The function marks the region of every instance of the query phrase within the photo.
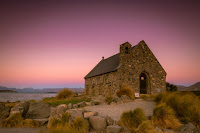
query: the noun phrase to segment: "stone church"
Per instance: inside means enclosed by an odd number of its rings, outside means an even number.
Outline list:
[[[103,58],[85,77],[85,93],[92,96],[101,95],[106,96],[111,95],[115,95],[120,88],[120,84],[124,84],[132,89],[134,93],[145,94],[155,94],[166,90],[166,73],[165,71],[152,52],[144,41],[142,39],[137,45],[133,46],[128,42],[126,42],[120,45],[120,52],[110,57],[105,59]]]

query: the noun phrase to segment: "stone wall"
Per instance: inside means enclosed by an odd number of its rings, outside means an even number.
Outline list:
[[[135,93],[139,93],[140,91],[140,74],[144,72],[147,77],[147,93],[150,94],[154,94],[165,91],[166,89],[166,73],[158,61],[144,41],[142,41],[137,45],[135,46],[133,51],[131,46],[128,42],[121,45],[120,46],[120,66],[117,70],[117,71],[85,79],[85,90],[86,94],[93,96],[98,95],[102,95],[104,96],[116,94],[120,87],[120,84],[123,83],[130,87]]]

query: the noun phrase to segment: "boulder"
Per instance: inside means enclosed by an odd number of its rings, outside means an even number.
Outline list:
[[[114,101],[118,104],[122,104],[124,102],[119,98],[115,98]]]
[[[40,126],[44,126],[47,122],[48,124],[49,118],[45,118],[43,119],[33,119],[33,120],[38,122],[40,125]]]
[[[5,106],[3,103],[0,103],[0,121],[3,119],[7,118],[9,116],[10,112],[10,107]]]
[[[92,127],[94,129],[98,131],[102,131],[105,130],[106,126],[107,126],[106,119],[100,116],[91,116],[89,119],[90,124]]]
[[[126,95],[122,95],[120,98],[123,102],[124,103],[125,103],[133,101]]]
[[[108,116],[106,116],[107,125],[109,126],[114,124],[114,120]]]
[[[108,133],[120,133],[122,128],[120,127],[122,126],[114,125],[110,125],[112,126],[108,126],[106,130],[107,132]]]
[[[78,108],[79,107],[85,107],[86,105],[85,101],[81,101],[83,102],[77,103]]]
[[[39,119],[48,118],[50,115],[50,107],[49,105],[45,103],[40,102],[38,103],[30,103],[28,112],[26,114],[26,118],[33,119]]]
[[[186,124],[179,128],[179,133],[198,133],[197,129],[193,124],[189,122],[189,123]]]
[[[116,102],[111,102],[110,105],[116,105]]]
[[[63,104],[59,105],[55,108],[51,108],[50,117],[53,118],[61,118],[64,113],[66,112],[67,108],[68,108],[66,104]]]
[[[86,106],[94,106],[95,105],[94,101],[89,101],[91,102],[86,102]]]
[[[68,105],[68,109],[72,109],[72,104],[70,102]]]
[[[17,104],[12,108],[11,109],[10,115],[12,115],[16,113],[19,113],[23,116],[21,117],[25,117],[27,112],[29,108],[29,105],[30,103],[26,101],[23,101]]]
[[[72,108],[74,109],[78,107],[78,105],[77,104],[73,104]]]
[[[97,116],[98,114],[98,112],[85,112],[84,114],[84,118],[88,118],[92,116]]]
[[[75,109],[71,109],[66,111],[67,112],[70,114],[70,121],[72,122],[78,117],[82,117],[83,119],[83,111],[81,110]]]

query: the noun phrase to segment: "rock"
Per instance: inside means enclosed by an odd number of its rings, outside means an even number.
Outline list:
[[[44,126],[47,122],[48,124],[49,118],[45,118],[43,119],[32,119],[35,121],[39,122],[40,126]]]
[[[133,101],[126,95],[122,95],[120,98],[123,102],[124,103],[125,103]]]
[[[124,102],[119,98],[115,98],[114,101],[118,104],[122,104]]]
[[[116,105],[116,102],[111,102],[110,105]]]
[[[85,112],[84,114],[84,118],[88,118],[92,116],[97,116],[98,114],[98,112]]]
[[[156,133],[163,133],[163,132],[160,128],[156,126],[155,129]]]
[[[109,126],[114,124],[114,120],[108,116],[106,116],[107,125]]]
[[[77,103],[78,108],[79,107],[85,107],[86,105],[85,101],[81,101],[83,102]]]
[[[107,126],[106,119],[100,116],[91,116],[89,119],[90,125],[91,123],[92,128],[98,131],[102,131],[105,130],[106,126]]]
[[[93,105],[99,105],[101,102],[102,101],[96,100],[91,101],[95,104]]]
[[[94,106],[95,105],[94,101],[89,101],[91,102],[86,102],[86,106]]]
[[[62,104],[60,105],[59,105],[55,108],[51,108],[51,110],[50,117],[53,118],[61,118],[64,113],[66,112],[67,108],[68,108],[66,104]]]
[[[114,125],[110,125],[112,126],[108,126],[106,130],[107,132],[108,133],[120,133],[122,128],[120,127],[122,126]]]
[[[0,103],[0,121],[3,119],[7,118],[9,116],[10,112],[10,107],[5,106],[3,103]]]
[[[175,133],[177,132],[167,129],[163,129],[163,132],[166,133]]]
[[[72,109],[72,104],[70,102],[68,105],[68,109]]]
[[[179,133],[198,133],[197,129],[193,124],[189,122],[189,123],[186,124],[179,128]]]
[[[21,117],[25,117],[27,112],[29,108],[29,105],[30,103],[26,101],[23,101],[19,103],[14,106],[11,110],[10,115],[12,115],[16,113],[19,113],[23,116]]]
[[[75,104],[71,107],[74,109],[78,107],[78,106],[79,105]]]
[[[70,114],[70,121],[72,122],[78,117],[82,117],[83,119],[83,111],[81,110],[75,109],[71,109],[66,111],[67,112]]]
[[[33,119],[39,119],[48,118],[50,115],[50,107],[49,105],[45,103],[40,102],[38,103],[30,103],[28,112],[26,114],[26,118]]]

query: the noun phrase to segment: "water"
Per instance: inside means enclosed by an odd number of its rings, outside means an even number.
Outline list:
[[[38,101],[44,99],[42,98],[50,97],[54,97],[58,94],[54,93],[0,93],[0,102],[5,102],[10,101],[8,102],[23,101],[32,100],[36,100]]]

